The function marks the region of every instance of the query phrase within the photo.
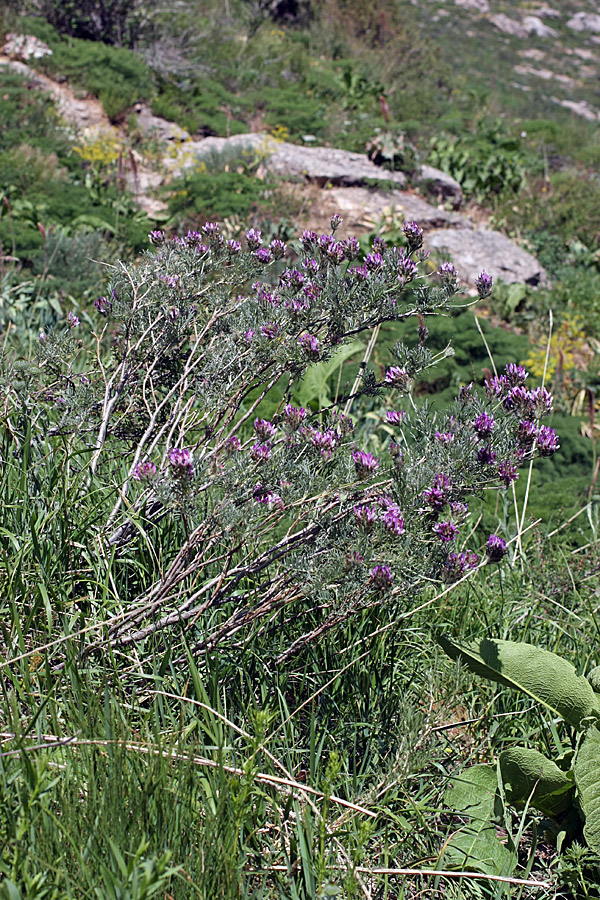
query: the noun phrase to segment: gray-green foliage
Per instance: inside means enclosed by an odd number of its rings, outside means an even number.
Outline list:
[[[473,672],[499,684],[522,691],[580,732],[577,751],[554,762],[535,749],[517,746],[500,752],[497,766],[478,766],[467,769],[461,776],[453,778],[447,796],[448,803],[460,813],[468,815],[467,834],[478,838],[465,847],[464,831],[452,835],[444,851],[447,864],[457,864],[457,855],[463,854],[463,865],[497,874],[497,861],[490,854],[492,832],[488,830],[506,801],[518,807],[530,806],[560,821],[563,816],[565,831],[570,828],[566,815],[575,807],[584,821],[583,833],[589,849],[600,854],[600,732],[597,726],[600,716],[600,699],[587,679],[577,675],[573,665],[556,654],[524,642],[484,639],[479,642],[463,643],[442,635],[438,640],[442,648],[452,659],[459,660]],[[591,681],[596,684],[596,673],[593,669]],[[457,783],[462,786],[459,793],[456,789]],[[508,848],[512,845],[509,831]]]

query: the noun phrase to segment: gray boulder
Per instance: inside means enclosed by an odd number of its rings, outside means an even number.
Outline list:
[[[600,33],[600,15],[595,13],[577,12],[572,18],[567,21],[567,27],[579,32],[585,32]]]
[[[191,165],[211,157],[219,156],[228,157],[238,155],[260,161],[267,171],[283,177],[302,177],[319,185],[352,186],[364,185],[368,181],[388,181],[400,186],[406,186],[406,176],[401,172],[389,172],[369,161],[365,154],[325,147],[311,147],[299,146],[274,139],[266,134],[243,134],[225,138],[210,137],[198,142],[187,141],[184,146],[185,156]]]
[[[422,165],[416,183],[421,189],[425,189],[432,194],[438,199],[450,203],[453,209],[458,209],[461,205],[463,201],[463,192],[460,184],[453,178],[449,175],[434,167],[427,165]]]
[[[546,273],[540,263],[530,254],[499,232],[485,229],[471,230],[462,227],[433,231],[426,236],[426,244],[427,248],[449,256],[457,268],[460,278],[468,284],[474,284],[480,272],[484,270],[496,280],[501,280],[506,283],[519,282],[537,286],[546,282]]]
[[[311,227],[317,230],[329,230],[329,219],[332,214],[339,213],[343,219],[340,236],[350,235],[362,230],[374,228],[379,222],[397,225],[405,221],[416,221],[428,234],[429,229],[456,227],[469,230],[473,227],[469,220],[456,212],[450,212],[431,205],[414,193],[398,191],[386,191],[356,187],[338,187],[322,191],[309,212]]]
[[[544,38],[553,38],[557,36],[557,31],[544,23],[538,16],[529,15],[524,17],[523,21],[523,25],[527,30],[529,34]]]

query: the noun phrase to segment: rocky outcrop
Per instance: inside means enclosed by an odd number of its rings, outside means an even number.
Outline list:
[[[107,136],[122,143],[127,184],[142,208],[152,217],[165,213],[165,204],[151,195],[166,180],[205,160],[216,168],[232,163],[235,159],[258,163],[260,169],[292,182],[291,188],[303,191],[303,199],[313,198],[304,221],[306,227],[324,231],[329,229],[329,217],[337,211],[345,219],[339,233],[348,234],[379,228],[401,227],[403,220],[416,221],[425,229],[426,246],[436,254],[453,259],[463,282],[472,286],[483,268],[497,280],[538,284],[545,281],[545,271],[531,255],[500,233],[477,225],[467,216],[447,208],[459,206],[463,199],[461,187],[454,179],[433,167],[422,166],[418,174],[411,173],[411,181],[425,188],[428,196],[445,201],[437,206],[407,188],[407,176],[401,172],[390,172],[374,164],[363,154],[325,147],[299,146],[276,140],[264,133],[241,134],[227,138],[210,137],[194,142],[185,130],[154,115],[149,107],[140,104],[134,108],[139,128],[144,134],[156,137],[169,151],[158,166],[150,166],[138,153],[127,150],[124,134],[110,122],[97,99],[76,97],[67,85],[57,83],[19,61],[0,57],[0,65],[7,65],[28,77],[35,86],[51,92],[60,114],[79,136],[88,141]]]
[[[581,12],[577,12],[572,18],[567,21],[567,27],[578,32],[600,33],[600,14]]]
[[[434,231],[426,235],[426,242],[429,249],[448,255],[455,265],[462,280],[472,285],[483,268],[496,280],[501,280],[507,283],[525,283],[536,286],[546,282],[545,270],[534,257],[500,232],[484,229],[451,228]]]

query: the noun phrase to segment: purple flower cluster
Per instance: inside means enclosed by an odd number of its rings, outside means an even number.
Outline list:
[[[150,241],[154,246],[158,246],[162,245],[165,241],[165,235],[164,231],[160,230],[152,230],[148,236]]]
[[[476,281],[475,286],[477,287],[479,298],[484,299],[490,296],[492,292],[493,280],[491,276],[484,271],[482,271]]]
[[[101,315],[109,315],[113,308],[113,303],[106,296],[102,296],[95,300],[94,303],[95,306]],[[113,299],[114,297],[114,290],[113,292]]]
[[[245,236],[248,247],[251,251],[255,251],[261,246],[262,240],[261,231],[257,229],[251,228],[246,232]]]
[[[369,531],[377,520],[377,512],[375,508],[366,504],[355,505],[353,509],[354,514],[360,526]]]
[[[493,416],[483,412],[477,417],[473,423],[473,427],[477,435],[480,440],[486,440],[490,438],[494,427],[495,421]]]
[[[443,542],[447,543],[455,540],[459,533],[458,527],[452,521],[442,521],[434,524],[433,526],[433,530]]]
[[[349,270],[349,274],[358,281],[366,281],[368,277],[368,270],[365,264],[353,267]]]
[[[78,326],[80,322],[79,318],[70,310],[67,316],[67,324],[70,329],[74,328]]]
[[[434,475],[433,483],[431,487],[423,492],[423,498],[425,502],[432,510],[437,511],[441,510],[448,500],[448,496],[452,488],[453,484],[452,479],[443,473],[439,472]]]
[[[388,564],[384,565],[376,565],[371,571],[371,580],[375,589],[382,591],[387,591],[392,587],[394,576]]]
[[[242,246],[240,242],[236,240],[232,239],[226,241],[226,248],[230,255],[236,255],[240,254],[242,250]]]
[[[285,243],[279,239],[275,239],[270,242],[269,248],[273,258],[278,259],[282,258],[287,253],[287,247]]]
[[[376,252],[370,253],[365,257],[365,265],[369,271],[376,271],[380,270],[383,266],[383,258],[380,253]]]
[[[259,439],[265,441],[272,439],[275,435],[277,430],[271,421],[262,419],[256,418],[254,422],[254,429]]]
[[[156,476],[157,469],[156,465],[150,461],[145,461],[145,462],[138,464],[134,469],[132,473],[133,478],[138,481],[146,481],[151,479],[155,474]]]
[[[191,480],[194,474],[194,469],[192,452],[188,449],[173,448],[169,454],[169,460],[174,476],[178,479],[184,481]]]
[[[506,540],[495,534],[490,534],[490,535],[486,544],[486,552],[489,560],[496,563],[500,562],[506,554],[507,546]]]
[[[260,247],[254,252],[255,259],[259,262],[266,265],[272,261],[271,251],[268,248]]]
[[[407,255],[401,252],[397,252],[397,259],[398,277],[402,285],[407,284],[415,278],[418,272],[417,264]]]
[[[445,262],[440,265],[437,274],[443,282],[455,285],[458,279],[458,273],[453,264],[449,262]]]
[[[393,366],[386,370],[384,381],[391,386],[406,392],[410,386],[410,377],[406,368],[398,366]]]
[[[292,404],[287,404],[284,409],[284,415],[286,424],[292,429],[295,430],[299,427],[306,418],[308,414],[306,409],[303,407],[298,408],[291,405]]]
[[[225,452],[229,455],[239,452],[241,449],[241,442],[240,438],[235,435],[231,435],[225,442]]]
[[[318,360],[320,356],[320,346],[318,338],[307,333],[299,337],[298,342],[305,351],[308,357],[312,360]]]
[[[384,509],[381,519],[386,530],[391,534],[399,537],[404,533],[405,527],[405,521],[400,507],[389,498],[383,498],[380,502]]]
[[[379,464],[378,458],[374,457],[372,453],[368,453],[360,450],[353,450],[351,455],[355,465],[357,476],[360,478],[364,478],[369,476],[377,471]]]
[[[330,459],[334,450],[338,445],[339,441],[339,437],[335,430],[329,429],[324,432],[316,430],[313,431],[310,438],[312,445],[317,448],[324,459]]]
[[[446,446],[452,443],[455,439],[455,435],[451,432],[441,432],[438,430],[436,430],[435,435],[435,439],[436,443],[442,444]]]
[[[406,417],[406,414],[404,410],[388,410],[386,413],[386,422],[392,424],[399,425],[403,423]]]
[[[475,569],[479,563],[479,558],[477,554],[472,551],[464,552],[453,552],[449,554],[445,562],[443,570],[443,579],[448,583],[452,583],[458,580],[462,577],[469,571]]]
[[[271,446],[268,442],[263,444],[257,443],[252,446],[250,453],[251,457],[255,462],[264,463],[270,458],[271,452]]]
[[[420,249],[423,244],[423,231],[415,221],[403,221],[403,232],[408,244],[409,250],[413,252]]]
[[[221,243],[223,239],[220,233],[220,228],[218,223],[206,222],[202,227],[202,232],[207,238],[211,242],[219,244]],[[195,239],[199,232],[192,233]]]
[[[281,496],[276,493],[271,489],[265,488],[259,481],[253,491],[253,497],[254,501],[260,504],[264,504],[276,508],[283,508],[284,505]]]

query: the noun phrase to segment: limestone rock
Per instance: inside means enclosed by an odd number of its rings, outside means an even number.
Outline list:
[[[579,32],[585,32],[600,33],[600,14],[581,12],[577,12],[572,18],[567,21],[567,27]]]
[[[36,37],[31,35],[14,33],[6,33],[6,40],[1,52],[12,59],[18,59],[26,62],[31,59],[38,59],[48,55],[52,55],[52,51],[50,47]]]
[[[461,7],[483,14],[488,13],[490,8],[488,0],[455,0],[455,5]]]
[[[523,18],[523,25],[531,36],[531,34],[544,38],[553,38],[557,36],[556,30],[547,25],[537,16],[530,15]]]
[[[489,21],[497,28],[504,33],[521,38],[526,38],[530,32],[519,22],[502,13],[490,17]]]
[[[495,280],[501,280],[506,283],[516,282],[537,285],[545,283],[546,273],[540,263],[530,254],[499,232],[485,229],[471,230],[463,228],[452,228],[432,232],[426,235],[426,248],[447,254],[453,260],[462,281],[473,285],[480,272],[485,269]]]
[[[373,228],[381,221],[394,225],[401,225],[404,220],[417,222],[428,234],[429,229],[456,227],[468,230],[473,227],[468,219],[457,213],[434,207],[415,194],[401,191],[386,191],[356,187],[341,187],[321,191],[309,214],[312,229],[325,231],[329,229],[329,217],[336,212],[342,216],[343,222],[339,232],[342,237],[354,234],[358,231]]]
[[[246,155],[260,160],[267,171],[283,177],[301,177],[323,186],[329,184],[337,186],[360,186],[369,181],[392,182],[400,186],[406,185],[406,176],[401,172],[390,172],[369,161],[365,154],[325,147],[304,147],[277,140],[266,134],[243,134],[225,138],[210,137],[198,142],[190,141],[183,144],[191,165],[213,155]]]
[[[166,120],[153,114],[151,108],[144,104],[140,103],[135,106],[135,112],[137,116],[137,124],[141,132],[145,135],[151,137],[155,137],[161,141],[177,141],[182,142],[190,139],[190,134],[184,129],[175,123]]]
[[[451,176],[436,168],[428,165],[422,165],[416,183],[421,188],[425,188],[441,200],[449,202],[454,209],[459,208],[463,201],[463,192],[460,184]]]

